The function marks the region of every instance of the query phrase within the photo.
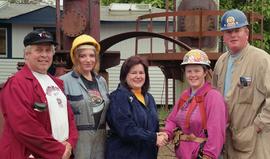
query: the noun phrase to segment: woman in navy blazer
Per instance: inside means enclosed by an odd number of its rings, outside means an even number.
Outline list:
[[[167,141],[164,136],[158,133],[159,129],[157,110],[156,104],[152,95],[148,93],[149,85],[148,65],[146,61],[140,57],[136,56],[132,56],[125,61],[121,68],[120,77],[120,83],[117,89],[110,94],[110,103],[106,118],[110,129],[109,136],[106,143],[106,153],[105,155],[107,159],[157,159],[158,146]]]

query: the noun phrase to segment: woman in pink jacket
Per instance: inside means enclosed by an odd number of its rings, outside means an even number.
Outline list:
[[[222,149],[225,139],[226,120],[227,118],[226,107],[222,95],[216,90],[211,87],[210,83],[207,82],[207,78],[209,74],[210,62],[206,54],[200,50],[191,50],[185,55],[182,63],[187,81],[190,87],[184,91],[174,106],[166,121],[165,130],[166,136],[168,136],[169,140],[173,140],[175,144],[175,152],[178,159],[197,159],[201,158],[206,159],[217,159]]]

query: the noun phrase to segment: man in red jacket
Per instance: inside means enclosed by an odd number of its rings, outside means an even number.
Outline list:
[[[31,158],[54,159],[67,159],[71,158],[73,150],[77,141],[78,135],[71,108],[63,92],[63,82],[47,74],[48,69],[52,63],[56,43],[50,33],[44,30],[34,30],[25,36],[24,41],[25,50],[24,50],[25,66],[7,81],[0,92],[0,105],[4,118],[4,123],[3,132],[0,137],[0,159],[24,159]]]

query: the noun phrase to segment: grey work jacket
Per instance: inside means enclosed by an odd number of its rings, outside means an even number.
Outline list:
[[[64,82],[65,93],[72,106],[72,109],[74,114],[77,127],[79,130],[79,138],[76,149],[75,154],[75,159],[104,159],[104,151],[106,135],[105,124],[106,126],[106,112],[108,108],[109,101],[109,97],[107,85],[105,79],[99,75],[94,73],[94,77],[96,80],[98,85],[98,89],[104,101],[104,106],[103,111],[101,115],[98,127],[96,129],[93,113],[93,106],[89,103],[90,97],[86,87],[80,77],[80,75],[73,71],[72,71],[60,77]]]

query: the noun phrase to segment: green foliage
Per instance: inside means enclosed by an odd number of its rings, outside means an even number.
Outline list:
[[[164,122],[168,115],[169,115],[170,111],[171,110],[166,110],[164,105],[160,105],[159,107],[158,105],[158,111],[159,119],[159,123],[160,127],[164,127],[165,123]]]
[[[235,8],[248,12],[253,11],[262,14],[264,17],[263,28],[264,28],[263,32],[264,40],[262,43],[263,43],[263,49],[269,53],[270,53],[270,26],[269,28],[270,22],[270,1],[268,0],[220,0],[220,9],[223,10],[227,10]],[[253,44],[256,46],[261,47],[261,41],[255,41]],[[252,31],[257,32],[258,32],[259,28],[257,24],[256,23],[254,30]]]
[[[104,5],[110,5],[112,3],[135,3],[139,4],[142,3],[146,4],[150,4],[154,7],[161,8],[165,8],[166,6],[165,4],[166,0],[102,0],[101,4]],[[169,8],[172,9],[173,7],[173,0],[169,0]]]
[[[18,3],[21,4],[19,3],[24,4],[30,4],[30,1],[28,0],[5,0],[11,3]],[[37,0],[36,1],[32,1],[31,3],[35,3],[39,1]]]

